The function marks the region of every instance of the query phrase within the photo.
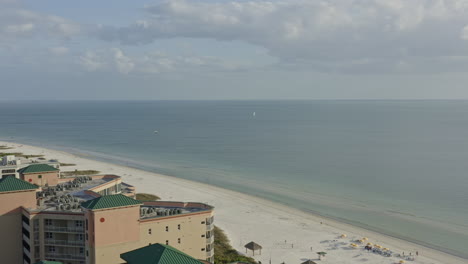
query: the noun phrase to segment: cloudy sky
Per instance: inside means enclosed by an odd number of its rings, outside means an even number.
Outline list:
[[[281,1],[163,0],[64,1],[60,0],[0,0],[0,100],[33,99],[314,99],[408,99],[468,99],[468,0],[285,0]]]

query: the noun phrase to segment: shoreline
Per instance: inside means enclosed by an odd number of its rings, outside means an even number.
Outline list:
[[[154,193],[165,200],[201,201],[215,206],[216,224],[224,229],[230,240],[233,247],[240,252],[244,252],[243,245],[252,240],[264,246],[263,255],[254,257],[264,263],[268,263],[270,256],[274,263],[284,261],[288,263],[299,263],[309,258],[316,259],[315,252],[321,250],[329,252],[329,256],[321,262],[328,263],[359,263],[369,261],[373,263],[395,263],[395,257],[388,258],[358,250],[331,249],[331,246],[321,242],[325,240],[334,240],[342,233],[349,234],[347,239],[337,241],[349,243],[350,238],[369,237],[372,242],[380,244],[390,248],[396,252],[421,252],[420,256],[412,263],[468,263],[468,260],[442,251],[375,231],[341,220],[323,216],[315,212],[309,212],[293,208],[255,196],[249,195],[215,186],[131,167],[95,160],[87,155],[74,154],[63,151],[11,142],[0,141],[0,145],[16,147],[10,150],[31,154],[42,154],[49,158],[57,159],[61,162],[78,164],[76,166],[62,167],[62,171],[77,169],[95,169],[105,173],[112,173],[122,176],[124,181],[135,186],[138,192]],[[359,253],[359,258],[354,257]],[[311,247],[315,250],[307,250]]]

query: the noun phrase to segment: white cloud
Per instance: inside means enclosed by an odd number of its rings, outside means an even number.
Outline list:
[[[272,56],[279,58],[283,65],[296,63],[305,67],[309,66],[320,70],[324,69],[340,71],[352,67],[387,70],[398,69],[414,69],[415,67],[402,67],[401,61],[405,61],[405,65],[419,65],[423,58],[437,59],[468,54],[468,46],[460,39],[460,31],[468,22],[468,0],[368,0],[364,1],[342,0],[314,1],[301,0],[281,1],[267,1],[219,2],[207,1],[165,0],[146,8],[148,13],[147,17],[130,26],[121,28],[103,27],[98,33],[103,40],[116,41],[126,44],[148,44],[160,38],[186,37],[191,38],[205,38],[226,41],[239,40],[266,48]],[[367,62],[356,66],[355,61]],[[466,35],[463,30],[462,38]]]
[[[85,54],[79,57],[79,64],[85,69],[88,71],[96,71],[104,69],[107,67],[106,63],[102,57],[94,52],[88,50]]]
[[[43,14],[20,8],[12,7],[8,7],[5,5],[0,5],[0,34],[2,34],[3,39],[7,38],[15,40],[20,37],[37,37],[45,39],[52,37],[61,38],[69,38],[78,34],[81,33],[81,26],[78,24],[58,16]]]
[[[206,70],[210,72],[217,71],[236,71],[248,68],[251,65],[230,62],[216,57],[192,56],[183,56],[171,55],[161,52],[150,52],[140,55],[131,55],[118,48],[114,48],[107,50],[88,51],[78,57],[78,62],[86,71],[114,71],[123,74],[149,74],[172,73],[194,72]]]
[[[465,40],[468,40],[468,25],[464,27],[461,31],[461,35],[460,37]]]
[[[129,57],[125,56],[121,50],[116,48],[112,51],[114,51],[114,61],[119,72],[126,74],[127,74],[133,70],[135,66],[135,65]]]
[[[26,24],[12,25],[6,25],[4,28],[5,32],[10,33],[21,33],[28,32],[34,29],[34,24],[30,23],[24,23]]]

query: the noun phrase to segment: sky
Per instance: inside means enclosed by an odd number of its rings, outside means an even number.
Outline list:
[[[0,0],[0,100],[206,100],[229,99],[240,100],[275,99],[468,99],[468,0],[289,0],[285,1],[163,0],[64,1],[60,0]]]

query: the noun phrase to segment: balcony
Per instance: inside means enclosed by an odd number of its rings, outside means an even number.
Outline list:
[[[70,227],[52,226],[45,226],[45,231],[60,232],[77,233],[84,233],[84,228],[82,227]]]
[[[46,255],[46,258],[51,258],[59,260],[85,260],[85,258],[84,254],[70,253],[60,253],[52,252],[48,252],[44,255]]]
[[[206,240],[206,244],[212,244],[214,241],[214,236],[209,236],[211,237],[207,237]]]
[[[84,247],[85,243],[85,241],[81,240],[59,240],[49,239],[45,239],[44,242],[45,245],[50,245],[65,246],[69,246]]]
[[[210,231],[214,229],[214,223],[209,223],[211,224],[207,223],[207,225],[206,223],[207,231]]]
[[[206,253],[207,258],[212,257],[214,254],[214,250],[212,249],[208,250],[207,248]]]

